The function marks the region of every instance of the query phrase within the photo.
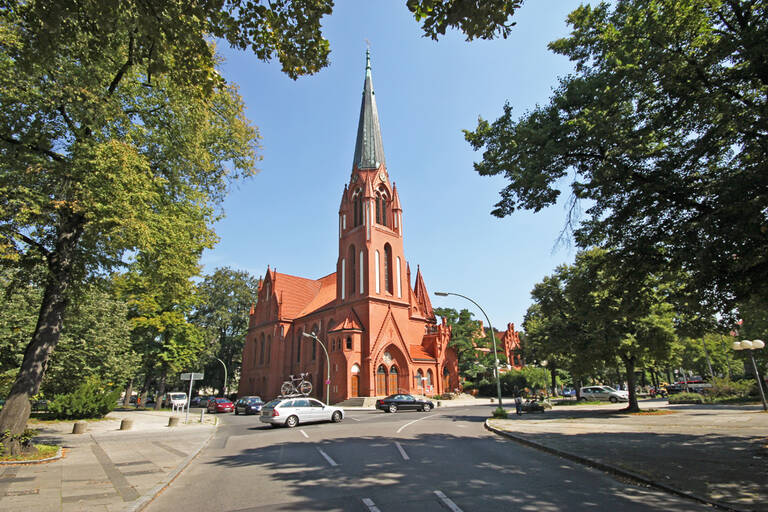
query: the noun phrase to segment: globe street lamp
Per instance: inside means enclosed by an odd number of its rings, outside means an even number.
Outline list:
[[[478,307],[485,317],[488,323],[489,328],[491,332],[493,344],[495,363],[494,361],[494,366],[496,379],[499,408],[503,409],[501,389],[500,385],[499,366],[499,360],[497,354],[496,341],[494,332],[490,320],[485,312],[479,304],[470,298],[460,294],[449,292],[435,292],[435,295],[444,297],[451,295],[461,297],[471,302]]]
[[[314,332],[310,333],[302,332],[302,336],[310,338],[317,342],[322,348],[326,356],[327,363],[326,368],[327,368],[326,389],[326,403],[330,406],[329,384],[330,386],[330,362],[328,353],[325,346],[317,336]]]
[[[755,340],[751,341],[747,340],[740,341],[742,342],[737,341],[733,342],[732,348],[737,351],[744,350],[756,350],[764,348],[765,344],[762,340]],[[763,389],[757,366],[752,352],[750,352],[750,356],[757,381],[758,387],[762,401],[762,404],[765,411],[768,411],[768,405],[766,402],[766,398]]]

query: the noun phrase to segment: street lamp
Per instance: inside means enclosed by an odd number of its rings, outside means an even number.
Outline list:
[[[326,389],[326,403],[330,406],[329,384],[330,386],[330,362],[328,353],[326,347],[316,335],[314,332],[310,333],[302,332],[302,336],[310,338],[317,342],[322,348],[326,356],[327,363],[326,368],[327,368]]]
[[[765,344],[762,340],[744,340],[740,342],[738,341],[733,342],[732,348],[737,351],[744,350],[756,350],[764,348]],[[765,411],[768,411],[768,405],[766,402],[766,398],[763,389],[757,366],[752,352],[750,352],[750,356],[757,381],[758,388],[760,392],[763,407]]]
[[[213,358],[215,359],[221,363],[224,369],[224,382],[222,390],[223,392],[223,396],[226,397],[227,395],[227,369],[225,363],[220,359],[216,357]]]
[[[449,292],[435,292],[435,295],[444,297],[451,295],[461,297],[473,303],[482,312],[486,319],[492,335],[494,354],[494,366],[496,379],[498,399],[500,408],[503,408],[500,381],[499,368],[499,360],[497,354],[496,341],[494,332],[490,320],[485,312],[479,304],[470,298],[460,294]]]

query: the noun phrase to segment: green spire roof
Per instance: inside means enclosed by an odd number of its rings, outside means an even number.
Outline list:
[[[366,69],[364,86],[353,165],[359,169],[375,169],[385,162],[382,140],[377,108],[372,83],[370,60],[370,51],[366,50]]]

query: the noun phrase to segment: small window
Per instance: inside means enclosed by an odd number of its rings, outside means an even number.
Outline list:
[[[353,349],[352,348],[352,341],[351,337],[348,337],[346,341],[346,348],[349,350]]]

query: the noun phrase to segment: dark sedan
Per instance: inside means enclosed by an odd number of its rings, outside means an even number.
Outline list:
[[[229,412],[233,411],[234,407],[233,403],[229,399],[223,398],[213,398],[208,401],[207,408],[207,413]]]
[[[382,399],[377,400],[376,404],[376,408],[384,411],[393,413],[399,410],[420,410],[426,412],[430,411],[434,406],[433,401],[418,399],[411,395],[407,394],[394,394]]]
[[[259,396],[247,396],[239,399],[235,402],[235,414],[237,415],[241,413],[246,415],[251,414],[259,414],[264,404],[262,400]]]

